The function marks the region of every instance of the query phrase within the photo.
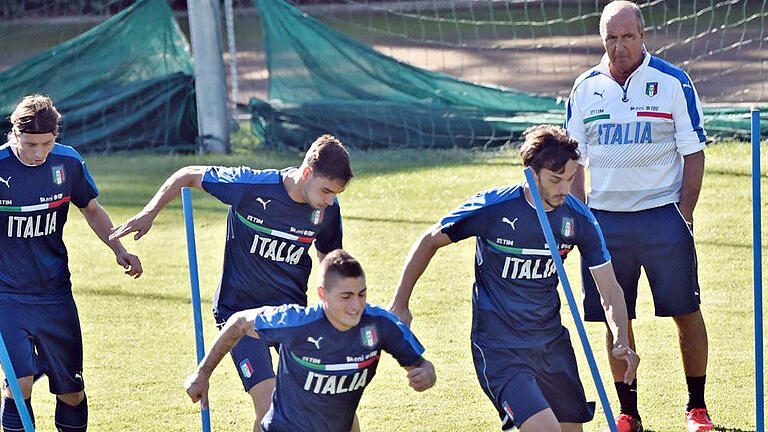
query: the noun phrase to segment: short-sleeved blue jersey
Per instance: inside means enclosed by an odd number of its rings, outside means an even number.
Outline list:
[[[11,296],[30,302],[47,302],[59,299],[70,291],[67,251],[62,238],[63,229],[66,222],[70,201],[80,208],[86,207],[90,201],[98,195],[98,190],[82,158],[74,148],[56,143],[45,162],[38,166],[29,166],[22,163],[8,143],[0,147],[0,295]]]
[[[325,253],[342,247],[341,219],[338,201],[323,210],[316,210],[307,204],[293,201],[285,189],[283,182],[284,170],[255,170],[245,167],[211,167],[204,174],[202,185],[205,190],[226,204],[231,206],[228,214],[226,243],[222,277],[214,299],[214,310],[220,320],[226,320],[233,312],[268,305],[296,304],[307,305],[306,291],[311,268],[310,246],[314,243],[318,251]]]
[[[261,337],[270,342],[280,344],[280,359],[272,405],[262,422],[263,429],[269,432],[311,431],[316,432],[348,432],[352,425],[354,415],[364,390],[374,377],[382,351],[388,352],[403,366],[415,366],[421,362],[424,349],[406,325],[389,312],[376,306],[366,305],[359,324],[346,331],[338,331],[326,318],[322,305],[318,303],[310,307],[287,305],[261,308],[254,326]],[[251,366],[243,363],[238,366],[242,369]]]
[[[455,210],[441,221],[442,230],[454,243],[474,235],[476,239],[475,285],[473,292],[473,318],[472,341],[480,345],[494,347],[531,347],[547,343],[560,335],[562,330],[559,312],[560,302],[557,290],[558,279],[555,266],[549,251],[533,205],[526,200],[522,185],[487,190],[478,194]],[[590,267],[600,266],[611,260],[597,222],[589,210],[573,196],[568,195],[563,205],[547,213],[562,258],[576,245]]]

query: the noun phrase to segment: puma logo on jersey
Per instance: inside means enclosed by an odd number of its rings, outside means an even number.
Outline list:
[[[10,176],[6,179],[2,179],[4,178],[0,177],[0,182],[4,183],[9,189],[10,187],[9,182],[11,178],[11,176]]]
[[[257,197],[256,200],[257,202],[261,203],[265,211],[266,211],[267,207],[267,203],[268,204],[272,201],[270,200],[266,200],[266,201],[259,197]]]
[[[320,338],[316,339],[312,337],[308,337],[307,340],[307,342],[309,342],[315,345],[316,349],[320,350],[320,341],[324,338],[322,337],[318,337]]]
[[[515,220],[510,221],[507,217],[503,217],[502,222],[510,225],[514,231],[516,229],[515,224],[518,219],[518,218],[513,219]]]
[[[600,92],[594,91],[593,94],[594,95],[600,96],[602,99],[605,91],[604,89],[603,92]]]
[[[688,88],[692,88],[692,86],[691,85],[687,83],[683,83],[682,86],[683,88],[687,87]]]

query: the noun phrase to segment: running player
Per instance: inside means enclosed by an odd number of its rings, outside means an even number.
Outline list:
[[[374,377],[382,351],[391,353],[408,372],[409,385],[419,392],[430,388],[436,379],[433,365],[422,357],[424,349],[406,325],[389,312],[366,303],[367,290],[364,272],[359,262],[341,249],[327,255],[320,266],[320,285],[317,289],[320,301],[313,306],[285,305],[278,307],[265,307],[239,312],[231,316],[198,368],[187,380],[187,392],[194,402],[202,399],[203,406],[207,404],[209,379],[215,367],[230,349],[242,339],[257,338],[280,344],[280,359],[275,390],[271,407],[261,424],[263,432],[311,431],[316,432],[347,432],[353,424],[355,411],[365,388]]]
[[[470,237],[476,238],[475,284],[472,292],[473,320],[471,339],[476,372],[482,388],[498,410],[504,431],[518,427],[523,432],[581,431],[583,423],[593,419],[593,406],[586,402],[568,332],[561,324],[557,273],[538,221],[527,183],[480,192],[423,234],[410,251],[390,310],[408,323],[413,319],[407,305],[415,284],[438,249]],[[616,281],[600,229],[588,209],[568,193],[576,169],[578,157],[577,144],[561,127],[541,126],[527,129],[520,151],[524,165],[532,168],[563,259],[576,245],[589,265],[603,299],[604,313],[613,335],[613,356],[627,362],[626,383],[634,378],[639,359],[628,347],[625,305],[621,288]]]
[[[58,432],[83,432],[87,429],[88,407],[84,390],[82,337],[77,309],[72,295],[67,253],[62,237],[70,202],[78,207],[93,231],[114,253],[118,264],[127,269],[125,273],[135,278],[143,274],[139,258],[127,252],[120,242],[108,240],[112,224],[107,213],[97,200],[98,190],[81,156],[75,149],[55,142],[61,116],[48,97],[33,94],[22,99],[11,115],[12,130],[8,135],[8,142],[0,148],[0,269],[0,332],[3,336],[28,410],[32,415],[31,392],[35,379],[47,374],[50,392],[56,395],[55,424]],[[6,380],[0,416],[3,429],[7,432],[23,430],[22,422]]]
[[[160,209],[179,196],[182,187],[195,187],[209,193],[229,206],[223,273],[213,301],[213,313],[220,327],[236,312],[263,306],[276,306],[286,304],[307,305],[307,283],[311,268],[310,246],[314,243],[320,261],[329,252],[342,246],[341,216],[336,196],[344,190],[352,175],[348,151],[339,140],[328,134],[317,139],[308,150],[301,166],[282,169],[255,170],[245,167],[188,166],[177,171],[161,187],[142,212],[115,229],[111,238],[118,238],[136,231],[136,240],[146,234]],[[254,430],[258,431],[261,419],[269,408],[275,377],[267,344],[261,339],[246,338],[234,347],[231,353],[245,390],[253,399],[256,415]]]

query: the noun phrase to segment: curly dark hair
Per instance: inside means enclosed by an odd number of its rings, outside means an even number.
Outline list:
[[[550,125],[540,125],[528,128],[523,134],[525,139],[520,148],[520,153],[524,166],[529,166],[537,173],[543,168],[556,172],[562,172],[568,160],[578,160],[580,156],[577,141],[568,135],[567,131],[561,127]]]

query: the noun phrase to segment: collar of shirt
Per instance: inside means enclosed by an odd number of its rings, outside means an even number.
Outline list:
[[[643,51],[644,57],[643,61],[630,75],[627,80],[628,81],[634,76],[640,74],[648,65],[651,59],[651,55],[647,51],[643,44]],[[597,67],[597,71],[615,80],[610,72],[609,63],[610,61],[606,52],[602,57],[601,61]]]

